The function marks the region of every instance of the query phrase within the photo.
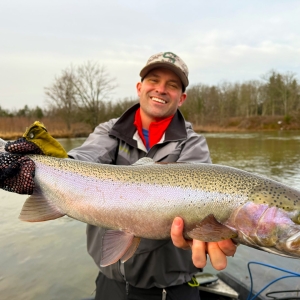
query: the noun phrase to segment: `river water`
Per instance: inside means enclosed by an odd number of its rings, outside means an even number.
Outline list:
[[[85,224],[66,217],[41,223],[26,223],[18,220],[18,215],[27,196],[13,194],[0,190],[0,209],[1,213],[0,226],[0,300],[16,299],[29,300],[41,299],[45,300],[56,299],[78,300],[90,296],[95,289],[94,282],[98,270],[86,251],[85,234]],[[205,134],[209,145],[213,162],[235,167],[271,178],[300,189],[300,132],[289,132],[280,131],[269,133],[225,133]],[[247,269],[247,261],[252,260],[267,263],[296,272],[300,272],[300,261],[277,256],[240,245],[234,258],[229,257],[227,271],[249,284],[249,275]],[[255,287],[258,291],[267,278],[276,278],[281,274],[277,271],[258,266],[254,268],[254,274],[260,281]],[[61,139],[60,141],[67,150],[80,145],[85,139]],[[279,286],[287,287],[300,288],[300,279],[290,279]],[[209,264],[204,271],[216,273]]]

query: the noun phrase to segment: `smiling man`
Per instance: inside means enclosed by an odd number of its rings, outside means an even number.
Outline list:
[[[140,99],[139,103],[128,110],[119,118],[111,120],[97,126],[87,139],[83,145],[69,152],[69,156],[76,159],[97,162],[106,164],[127,165],[133,164],[142,157],[149,157],[158,162],[172,163],[177,162],[188,162],[211,163],[208,147],[204,137],[194,132],[190,123],[186,122],[178,109],[186,100],[187,96],[185,90],[188,85],[188,68],[179,56],[171,52],[162,52],[150,57],[146,65],[140,72],[141,82],[136,83],[137,93]],[[227,261],[226,256],[233,256],[237,247],[229,240],[217,243],[207,243],[195,240],[185,240],[182,235],[184,224],[182,219],[178,217],[174,220],[171,231],[172,240],[156,240],[142,239],[133,257],[124,263],[119,261],[112,265],[105,267],[100,267],[102,240],[106,230],[92,225],[87,225],[87,243],[88,251],[100,270],[96,283],[96,299],[115,300],[135,299],[146,300],[159,300],[163,299],[174,300],[188,299],[193,300],[200,299],[198,289],[189,285],[193,275],[206,265],[206,254],[209,255],[212,265],[218,270],[225,268]]]
[[[137,92],[140,99],[141,111],[141,117],[143,121],[143,126],[149,127],[150,122],[156,122],[174,115],[178,107],[182,105],[186,99],[186,94],[182,92],[182,84],[178,76],[170,70],[163,68],[158,68],[150,71],[143,79],[143,81],[137,84]]]

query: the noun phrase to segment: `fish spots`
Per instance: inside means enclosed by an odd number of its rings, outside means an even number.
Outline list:
[[[293,207],[293,209],[300,209],[300,192],[287,186],[275,181],[267,179],[265,179],[261,184],[256,186],[252,191],[250,198],[254,203],[258,203],[265,204],[269,205],[270,207],[275,206],[273,207],[281,208],[288,211]]]

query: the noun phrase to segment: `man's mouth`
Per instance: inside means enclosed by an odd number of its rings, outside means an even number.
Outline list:
[[[151,97],[152,100],[159,103],[166,104],[167,102],[165,100],[155,97]]]

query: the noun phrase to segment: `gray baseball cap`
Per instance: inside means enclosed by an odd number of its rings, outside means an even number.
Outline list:
[[[145,67],[140,71],[140,75],[142,79],[143,80],[146,75],[152,70],[156,68],[161,67],[166,68],[174,72],[180,79],[183,85],[184,89],[188,86],[189,83],[188,78],[188,70],[187,66],[181,58],[175,54],[171,52],[161,52],[159,53],[151,56],[148,60]]]

